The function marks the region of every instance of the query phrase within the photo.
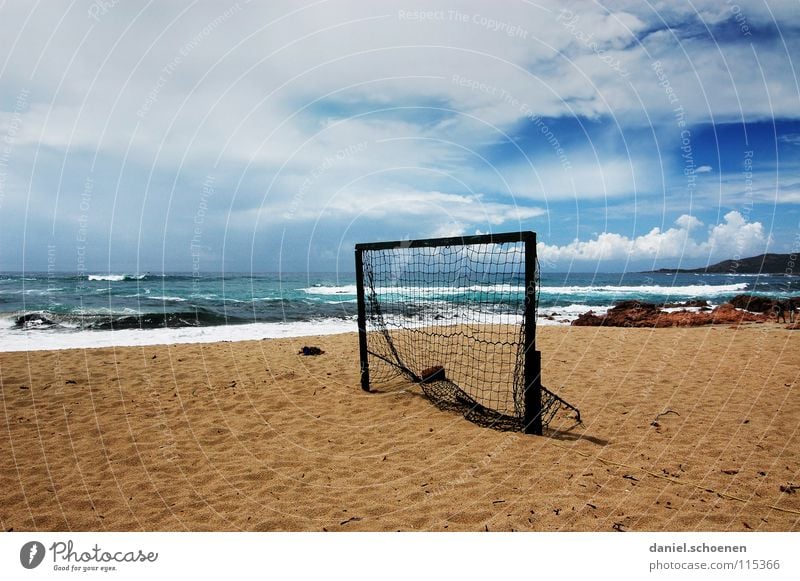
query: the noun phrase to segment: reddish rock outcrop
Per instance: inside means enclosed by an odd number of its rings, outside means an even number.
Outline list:
[[[578,316],[578,318],[572,321],[571,324],[573,326],[599,326],[603,324],[604,318],[603,316],[598,316],[591,310]]]
[[[571,325],[576,326],[644,327],[649,328],[701,326],[712,324],[738,324],[744,322],[762,322],[767,320],[767,315],[738,310],[732,304],[724,304],[710,311],[698,312],[683,311],[665,312],[656,305],[634,301],[624,301],[611,308],[605,315],[597,315],[590,311],[578,317]]]
[[[800,308],[800,300],[792,299],[780,300],[768,297],[749,295],[744,294],[735,296],[729,301],[735,308],[761,313],[769,313],[774,312],[776,307],[779,303],[783,303],[785,309],[791,308],[796,310]]]

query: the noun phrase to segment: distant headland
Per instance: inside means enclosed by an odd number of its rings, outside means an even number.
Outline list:
[[[797,254],[764,254],[747,258],[726,260],[715,264],[704,267],[691,269],[676,269],[664,268],[647,272],[656,273],[697,273],[720,274],[771,274],[796,275],[800,274],[795,264],[797,259]]]

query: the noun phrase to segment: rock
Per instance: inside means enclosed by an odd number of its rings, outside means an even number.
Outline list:
[[[726,303],[716,308],[710,313],[701,313],[704,315],[708,315],[712,318],[711,323],[716,324],[750,322],[762,322],[767,318],[763,315],[757,314],[746,311],[739,310],[729,303]]]
[[[310,356],[314,356],[326,353],[318,347],[314,346],[303,346],[298,353],[299,355]]]
[[[571,322],[571,326],[599,326],[603,324],[603,317],[600,317],[594,314],[594,312],[590,310],[590,311],[578,316],[578,318]]]
[[[780,303],[784,303],[786,310],[791,309],[796,310],[800,309],[800,299],[795,298],[783,300],[769,297],[757,296],[743,294],[734,296],[729,302],[735,307],[753,312],[764,313],[774,313],[776,306]]]
[[[599,316],[590,311],[578,317],[571,325],[578,326],[603,326],[652,328],[700,326],[714,324],[738,324],[744,322],[762,322],[767,319],[767,315],[760,314],[739,310],[730,304],[724,304],[710,311],[690,312],[685,310],[673,312],[666,312],[660,309],[657,305],[635,301],[623,301],[612,308],[603,316]]]
[[[442,381],[446,380],[445,369],[440,365],[434,365],[423,370],[420,374],[421,382],[424,383],[428,383],[436,381]]]
[[[654,304],[636,301],[622,301],[610,309],[606,315],[606,325],[615,326],[629,326],[633,327],[644,326],[657,326],[660,310],[658,306]],[[649,324],[654,321],[657,324]]]
[[[728,302],[732,305],[737,308],[753,312],[766,313],[772,309],[774,302],[772,299],[764,297],[745,295],[737,295]]]
[[[57,323],[47,318],[43,313],[27,313],[20,316],[15,320],[14,328],[19,329],[28,329],[54,326]]]

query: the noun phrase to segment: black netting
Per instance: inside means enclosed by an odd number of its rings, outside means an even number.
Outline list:
[[[474,422],[508,430],[522,430],[525,416],[525,326],[536,322],[526,317],[525,242],[514,242],[414,247],[410,242],[396,247],[361,250],[366,338],[370,383],[376,386],[400,375],[420,384],[424,394],[441,408],[458,411]],[[562,406],[575,409],[551,392],[542,389],[542,425],[548,423]],[[534,273],[535,287],[538,292],[538,273]]]

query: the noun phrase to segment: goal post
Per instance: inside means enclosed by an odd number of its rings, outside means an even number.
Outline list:
[[[525,433],[542,435],[541,399],[541,353],[535,349],[535,336],[537,311],[538,273],[538,265],[536,253],[536,236],[534,232],[529,231],[521,233],[524,250],[524,288],[525,292],[523,321],[524,337],[523,351],[524,355],[524,411],[523,424]]]
[[[535,232],[522,232],[356,244],[355,251],[360,377],[362,390],[400,376],[420,384],[425,395],[440,407],[461,411],[468,419],[484,425],[539,434],[561,406],[576,409],[541,386],[541,354],[536,348],[536,313],[539,288]]]

